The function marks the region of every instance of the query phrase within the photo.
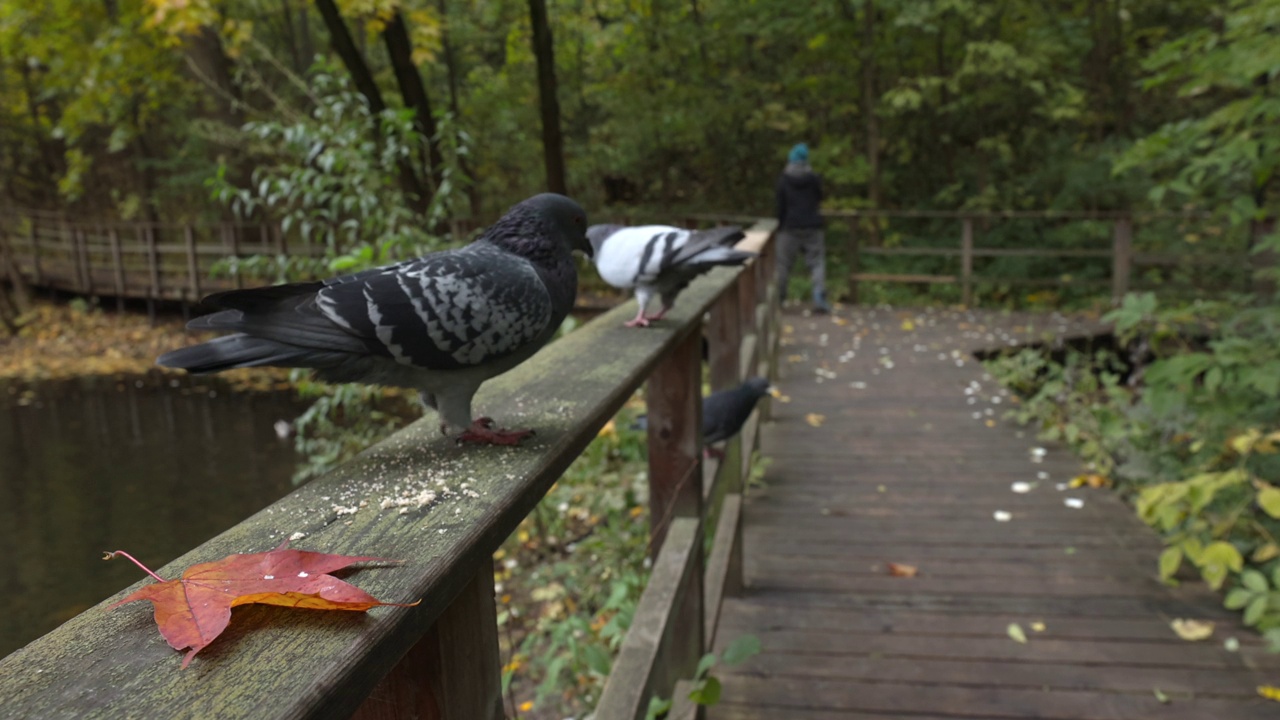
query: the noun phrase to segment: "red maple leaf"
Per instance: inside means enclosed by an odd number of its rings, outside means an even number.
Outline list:
[[[230,555],[220,560],[190,566],[178,580],[165,581],[124,551],[107,552],[105,560],[122,554],[160,581],[138,590],[108,608],[139,600],[153,602],[155,620],[167,642],[176,650],[190,648],[181,665],[185,669],[197,652],[210,644],[229,624],[232,606],[254,603],[310,609],[364,611],[372,607],[385,605],[405,607],[418,604],[385,603],[354,586],[328,574],[357,562],[371,561],[396,562],[374,557],[336,555],[289,549],[287,540],[270,552]]]

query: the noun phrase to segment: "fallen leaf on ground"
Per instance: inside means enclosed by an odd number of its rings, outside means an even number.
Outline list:
[[[1257,691],[1260,696],[1273,701],[1280,702],[1280,687],[1268,685],[1257,686]]]
[[[1027,644],[1027,639],[1025,633],[1019,624],[1015,623],[1011,623],[1007,629],[1008,636],[1013,640],[1021,644]]]
[[[810,413],[805,416],[806,423],[813,427],[820,427],[825,421],[825,416],[817,413]]]
[[[1104,476],[1097,474],[1085,474],[1074,477],[1067,485],[1072,488],[1088,487],[1093,488],[1099,488],[1110,487],[1111,483],[1110,479]]]
[[[905,331],[911,331],[915,329],[915,325],[910,319],[904,320],[901,324],[901,329]]]
[[[1215,624],[1211,621],[1178,618],[1171,622],[1170,626],[1181,639],[1189,641],[1198,641],[1206,639],[1212,636]]]
[[[782,403],[789,403],[792,399],[775,387],[769,389],[770,396]]]
[[[1153,688],[1153,693],[1157,701],[1163,704],[1167,704],[1170,702],[1170,698],[1163,692],[1158,688]]]
[[[261,553],[231,555],[216,561],[190,566],[179,580],[164,581],[127,553],[120,551],[105,554],[107,560],[121,554],[136,563],[160,582],[143,587],[108,608],[139,600],[152,601],[156,623],[168,643],[176,650],[190,649],[181,663],[184,669],[197,652],[210,644],[229,624],[232,606],[254,603],[309,609],[363,611],[376,606],[389,605],[405,607],[418,604],[384,603],[358,588],[328,574],[357,562],[397,562],[376,557],[336,555],[289,549],[286,541],[273,550]]]
[[[1035,632],[1043,632],[1047,629],[1045,623],[1041,622],[1030,622],[1030,628]]]
[[[1009,511],[998,510],[993,512],[993,516],[996,522],[1007,522],[1012,519],[1012,515]]]
[[[896,577],[904,577],[908,578],[917,576],[918,571],[918,567],[910,565],[891,562],[887,562],[886,566],[890,575]]]

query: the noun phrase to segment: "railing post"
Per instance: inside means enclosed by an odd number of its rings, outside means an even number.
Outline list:
[[[481,563],[473,579],[442,613],[426,633],[379,683],[352,717],[357,720],[502,720],[504,716],[501,688],[501,672],[492,560]]]
[[[1114,222],[1112,265],[1112,300],[1115,305],[1121,303],[1129,288],[1131,270],[1132,250],[1132,219],[1126,216],[1118,219]]]
[[[113,268],[114,283],[117,299],[117,312],[124,312],[125,295],[126,291],[121,245],[118,231],[112,227],[108,232],[108,237]]]
[[[849,222],[850,238],[847,247],[849,266],[849,302],[855,305],[859,303],[859,284],[858,277],[860,270],[860,242],[858,217],[855,213]]]
[[[973,235],[973,219],[966,217],[962,221],[961,256],[961,275],[962,303],[966,308],[971,305],[972,297]]]
[[[201,296],[201,292],[194,229],[192,225],[186,224],[184,230],[190,288],[192,295],[191,302],[198,302]]]
[[[693,323],[687,333],[659,363],[648,380],[646,391],[648,418],[649,469],[651,528],[650,556],[656,558],[673,517],[702,517],[701,406],[701,342],[700,323]]]
[[[739,315],[740,296],[737,290],[752,284],[747,281],[753,279],[755,274],[748,269],[740,273],[734,287],[720,297],[711,309],[707,337],[709,344],[709,365],[711,390],[716,391],[735,386],[739,383],[741,339],[745,331]]]
[[[32,275],[32,284],[38,286],[44,283],[40,257],[40,244],[38,230],[38,222],[36,217],[30,218],[29,233],[29,237],[32,250],[32,260],[33,264]]]
[[[161,298],[159,260],[154,225],[148,224],[139,228],[146,250],[150,283],[150,290],[147,301],[150,323],[154,324],[156,319],[156,300]]]

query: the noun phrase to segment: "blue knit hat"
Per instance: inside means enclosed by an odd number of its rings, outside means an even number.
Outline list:
[[[807,162],[809,158],[809,147],[804,143],[798,143],[791,149],[788,157],[788,161],[793,163],[802,162]]]

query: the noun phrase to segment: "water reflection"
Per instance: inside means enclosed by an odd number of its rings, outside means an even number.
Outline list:
[[[122,560],[102,561],[103,551],[125,549],[154,569],[288,493],[295,459],[291,441],[281,441],[272,427],[275,420],[295,417],[301,407],[286,396],[235,394],[218,382],[202,381],[175,388],[151,378],[90,379],[40,386],[36,396],[17,397],[0,385],[0,542],[6,559],[0,566],[0,657],[7,654],[141,577],[137,568]]]

